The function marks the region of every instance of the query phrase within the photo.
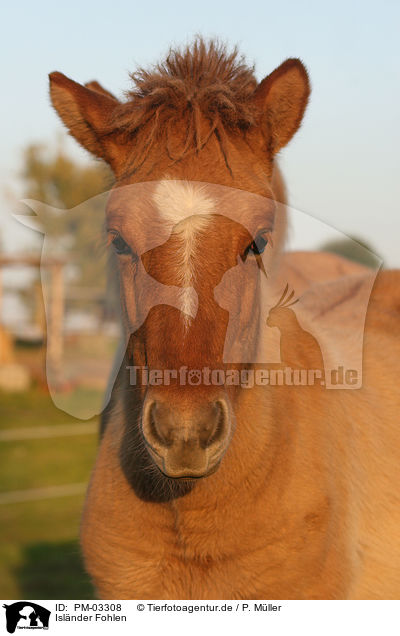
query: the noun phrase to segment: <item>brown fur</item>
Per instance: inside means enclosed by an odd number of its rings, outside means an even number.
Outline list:
[[[81,534],[86,565],[102,597],[183,599],[242,598],[397,598],[400,588],[398,462],[399,455],[397,375],[400,350],[397,334],[399,322],[399,274],[385,272],[375,286],[366,326],[363,388],[356,391],[328,391],[320,387],[256,387],[248,390],[224,387],[162,387],[145,391],[143,387],[127,387],[123,365],[105,416],[105,429],[87,496]],[[149,203],[154,181],[169,179],[207,182],[226,211],[234,209],[238,219],[214,218],[213,231],[200,235],[194,284],[199,298],[199,310],[185,335],[179,310],[167,304],[152,307],[140,328],[132,335],[126,361],[158,368],[208,363],[220,366],[228,316],[211,294],[225,274],[230,272],[261,225],[246,193],[262,194],[266,202],[284,201],[284,185],[274,162],[275,153],[289,141],[299,126],[309,95],[308,75],[299,60],[288,60],[259,84],[235,53],[229,55],[217,45],[197,41],[188,51],[171,53],[166,61],[151,71],[133,75],[136,85],[122,105],[95,84],[85,88],[58,73],[50,75],[53,104],[71,133],[90,151],[108,161],[115,171],[117,186],[110,198],[107,222],[113,237],[118,233],[132,250],[146,235],[163,231],[155,211]],[[146,274],[165,285],[178,285],[176,257],[180,235],[174,232],[142,257],[143,269],[129,257],[119,259],[128,333],[140,308],[132,283],[139,289]],[[219,459],[208,476],[192,481],[170,477],[176,469],[199,466],[206,454],[200,437],[209,433],[202,425],[205,405],[220,401],[228,406],[224,421],[226,436],[218,442]],[[305,268],[298,267],[302,260],[278,258],[267,260],[267,274],[279,265],[298,273],[298,293],[323,280],[357,270],[334,257],[306,257]],[[251,260],[252,284],[239,278],[237,334],[252,346],[257,346],[259,263]],[[144,408],[152,401],[165,407],[155,424],[170,441],[158,441],[162,453],[174,452],[174,469],[164,475],[143,431]],[[316,342],[293,320],[280,322],[288,352],[302,367],[315,360]],[[273,225],[278,252],[285,233],[285,209],[269,205],[265,218]],[[132,201],[125,186],[146,181],[145,195]],[[342,312],[351,314],[353,299],[342,294]],[[218,185],[237,189],[218,196]]]

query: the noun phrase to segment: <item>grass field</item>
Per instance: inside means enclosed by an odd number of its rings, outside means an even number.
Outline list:
[[[0,504],[0,597],[4,599],[51,599],[94,598],[94,591],[83,568],[78,541],[79,524],[84,494],[74,495],[58,497],[41,497],[35,500]],[[28,500],[30,490],[73,484],[87,483],[97,450],[97,434],[90,434],[0,441],[0,495],[17,491],[28,491]],[[32,390],[23,394],[0,394],[0,431],[16,429],[42,427],[73,426],[81,422],[55,408],[49,396],[44,391]]]

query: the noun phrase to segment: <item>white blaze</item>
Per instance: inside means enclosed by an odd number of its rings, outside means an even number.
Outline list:
[[[162,219],[170,225],[173,233],[181,238],[181,246],[176,255],[179,271],[179,284],[182,288],[182,310],[185,315],[185,324],[187,325],[190,319],[188,315],[192,313],[194,300],[192,287],[195,279],[195,259],[197,250],[198,234],[206,229],[211,220],[208,216],[215,210],[215,201],[207,195],[204,185],[198,185],[184,181],[166,179],[159,183],[154,194],[154,201]]]

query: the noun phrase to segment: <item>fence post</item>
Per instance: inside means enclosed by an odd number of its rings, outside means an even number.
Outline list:
[[[55,262],[50,265],[51,277],[50,304],[50,318],[48,327],[47,342],[47,370],[53,384],[57,385],[61,383],[63,378],[62,368],[63,348],[63,333],[64,311],[64,293],[63,264],[59,262]]]

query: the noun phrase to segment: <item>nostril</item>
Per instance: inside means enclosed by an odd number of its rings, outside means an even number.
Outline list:
[[[229,427],[228,410],[223,400],[205,403],[199,408],[191,409],[187,412],[174,412],[171,407],[163,402],[153,401],[145,406],[142,422],[142,433],[148,445],[155,451],[163,455],[173,447],[177,449],[184,449],[186,453],[191,449],[205,449],[218,444],[226,438]]]
[[[150,407],[147,414],[147,424],[145,432],[145,436],[148,435],[150,439],[164,446],[171,446],[173,442],[170,429],[167,427],[163,426],[161,419],[157,415],[157,404],[155,401]]]
[[[226,410],[224,406],[221,401],[214,402],[213,408],[211,424],[207,430],[207,434],[203,438],[202,442],[204,447],[208,447],[217,442],[224,436],[226,429]]]

